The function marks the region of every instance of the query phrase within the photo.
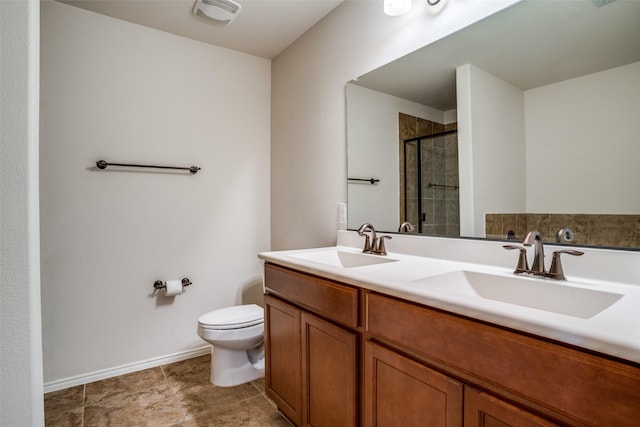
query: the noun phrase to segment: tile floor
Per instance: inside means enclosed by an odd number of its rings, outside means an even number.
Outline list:
[[[47,427],[76,426],[80,427],[101,426],[140,426],[167,427],[174,426],[189,427],[204,426],[291,427],[287,420],[278,412],[272,402],[264,395],[264,379],[230,388],[216,387],[209,382],[210,356],[203,356],[187,360],[45,394],[45,423]]]

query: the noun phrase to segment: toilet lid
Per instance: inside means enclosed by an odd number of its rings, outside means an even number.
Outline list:
[[[199,325],[204,328],[215,329],[230,329],[247,327],[259,324],[264,321],[264,312],[263,308],[255,304],[248,304],[223,308],[206,313],[199,317]]]

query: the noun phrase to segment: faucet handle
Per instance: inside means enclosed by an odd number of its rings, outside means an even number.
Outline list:
[[[553,252],[552,263],[549,272],[545,274],[545,276],[556,280],[566,280],[561,262],[561,254],[565,253],[571,255],[576,256],[580,256],[584,254],[584,252],[575,250],[558,250]]]
[[[370,243],[370,239],[368,235],[366,234],[361,235],[365,238],[365,241],[362,253],[372,253],[372,248]]]
[[[377,248],[375,248],[373,252],[379,255],[387,255],[387,254],[384,242],[385,239],[392,239],[392,236],[387,235],[383,235],[378,237],[378,244]]]
[[[526,248],[521,246],[511,245],[503,245],[503,248],[507,250],[518,250],[520,251],[516,268],[514,271],[515,274],[527,273],[530,272],[527,260],[526,253]]]

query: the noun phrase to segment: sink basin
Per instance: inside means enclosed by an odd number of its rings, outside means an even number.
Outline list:
[[[398,260],[389,258],[385,256],[377,255],[370,255],[362,253],[350,252],[335,250],[325,250],[321,251],[304,252],[297,254],[290,254],[291,257],[310,261],[335,267],[350,268],[393,262]]]
[[[515,276],[504,276],[468,271],[453,272],[416,280],[414,282],[444,289],[449,291],[520,306],[586,319],[594,316],[617,302],[623,295],[615,293],[572,286],[563,282]]]

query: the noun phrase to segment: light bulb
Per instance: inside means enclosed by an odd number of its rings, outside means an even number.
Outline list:
[[[398,16],[409,12],[412,6],[412,0],[384,0],[384,13],[389,16]]]

